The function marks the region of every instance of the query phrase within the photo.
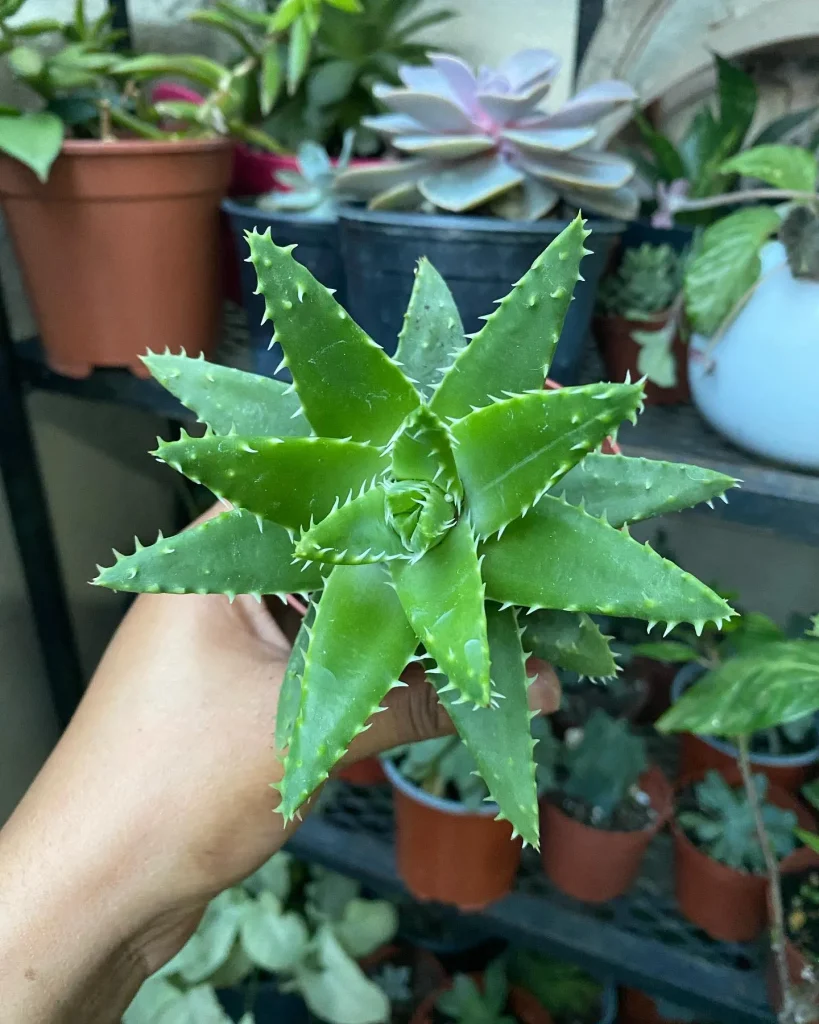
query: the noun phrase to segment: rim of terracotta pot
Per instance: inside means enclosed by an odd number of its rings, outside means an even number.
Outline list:
[[[774,755],[770,754],[750,753],[751,764],[766,767],[807,767],[819,761],[819,726],[815,725],[817,741],[813,748],[800,754]],[[672,705],[678,702],[687,687],[696,682],[697,672],[704,673],[704,667],[694,664],[684,665],[675,675],[671,688]],[[732,744],[717,737],[692,733],[699,740],[729,757],[738,759],[738,749]]]
[[[641,775],[639,781],[642,789],[649,780],[656,780],[656,801],[649,792],[651,808],[656,812],[656,818],[640,830],[619,830],[605,829],[583,822],[571,817],[556,803],[547,799],[545,795],[538,800],[544,809],[551,809],[562,817],[583,828],[605,836],[640,836],[659,833],[672,818],[675,809],[674,796],[674,788],[663,770],[657,764],[652,764]]]
[[[445,798],[433,796],[407,780],[389,757],[383,755],[380,759],[383,768],[391,784],[409,798],[419,803],[446,814],[463,817],[496,817],[499,812],[499,806],[494,803],[487,803],[482,807],[474,809],[465,807],[462,803]]]
[[[169,140],[116,139],[109,141],[94,139],[68,139],[64,141],[61,150],[61,155],[74,156],[101,157],[129,155],[134,156],[148,156],[173,152],[185,153],[222,150],[233,146],[234,142],[231,138],[218,136],[213,138],[204,138]]]

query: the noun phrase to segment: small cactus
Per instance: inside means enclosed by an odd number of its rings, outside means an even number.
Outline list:
[[[184,593],[310,594],[316,610],[301,628],[282,692],[276,743],[285,761],[278,808],[288,821],[328,775],[413,660],[421,660],[502,815],[528,843],[538,844],[538,812],[522,630],[532,609],[567,613],[559,627],[576,663],[587,644],[599,674],[612,668],[590,613],[641,618],[649,625],[720,622],[734,614],[728,604],[703,584],[631,537],[622,526],[718,496],[737,482],[719,473],[672,464],[619,458],[613,478],[596,450],[623,420],[635,420],[643,402],[643,383],[595,384],[549,392],[542,389],[574,288],[588,233],[579,216],[544,251],[466,345],[452,296],[430,263],[421,261],[397,362],[376,345],[286,248],[277,248],[268,234],[248,233],[251,258],[293,385],[170,354],[147,356],[149,370],[209,426],[204,436],[159,443],[154,455],[234,506],[216,519],[117,559],[94,582],[117,590]],[[436,302],[418,302],[421,293],[438,296]]]
[[[602,281],[599,293],[600,306],[605,313],[635,319],[654,316],[668,310],[682,287],[683,260],[669,245],[653,245],[646,243],[639,247],[625,250],[620,267]]]

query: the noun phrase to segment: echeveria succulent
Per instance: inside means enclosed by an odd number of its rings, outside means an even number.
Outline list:
[[[316,280],[268,235],[248,233],[250,255],[293,385],[170,353],[145,357],[149,370],[208,426],[205,436],[160,443],[155,455],[234,506],[212,520],[119,559],[95,581],[118,590],[182,593],[312,594],[314,604],[297,638],[277,709],[277,745],[285,758],[279,810],[289,820],[335,766],[411,661],[423,657],[439,694],[504,816],[530,844],[538,841],[537,805],[520,615],[533,608],[561,611],[583,619],[570,645],[572,664],[593,676],[612,674],[612,657],[584,612],[696,625],[731,616],[731,607],[704,585],[629,536],[625,524],[721,495],[735,480],[700,468],[595,453],[624,419],[634,420],[643,402],[643,383],[596,384],[553,391],[542,390],[577,278],[587,233],[579,216],[551,244],[467,343],[448,287],[428,261],[421,261],[395,360],[373,342]]]
[[[317,220],[336,220],[338,206],[344,197],[337,188],[338,176],[348,167],[352,154],[355,134],[348,131],[345,135],[341,154],[337,161],[333,161],[324,148],[318,142],[306,141],[299,146],[297,154],[298,171],[282,170],[277,175],[280,183],[287,187],[288,191],[273,191],[260,196],[255,201],[258,208],[275,213],[295,213]]]
[[[635,101],[636,95],[627,82],[601,81],[579,93],[556,112],[548,113],[539,109],[559,68],[559,58],[549,50],[524,50],[509,59],[496,70],[482,68],[477,75],[462,60],[448,54],[432,55],[430,68],[404,67],[398,71],[405,87],[376,86],[373,94],[393,112],[364,119],[365,126],[384,135],[409,160],[383,162],[376,167],[351,170],[343,178],[344,189],[370,201],[372,209],[411,207],[424,201],[436,208],[459,213],[492,204],[500,215],[533,220],[544,216],[562,199],[607,215],[633,217],[637,209],[637,196],[626,187],[635,172],[630,160],[594,148],[598,121],[617,108]]]

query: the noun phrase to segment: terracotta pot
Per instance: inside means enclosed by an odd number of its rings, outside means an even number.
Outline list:
[[[673,824],[675,855],[675,893],[681,911],[686,918],[698,926],[714,939],[729,942],[751,941],[759,936],[766,924],[766,877],[728,867],[711,858],[691,842],[675,820]],[[813,818],[804,805],[788,792],[770,784],[766,799],[778,807],[794,811],[801,827],[811,829],[814,825]],[[741,776],[737,765],[721,774],[731,786],[741,785]],[[677,790],[678,794],[702,779],[706,773],[700,772],[681,780]]]
[[[386,782],[387,778],[377,757],[370,757],[339,769],[336,773],[337,778],[354,785],[363,786],[375,785]]]
[[[593,328],[605,365],[607,377],[613,381],[623,381],[629,372],[632,379],[639,379],[642,375],[638,367],[640,347],[633,339],[632,332],[636,330],[653,331],[664,327],[669,317],[666,313],[646,320],[632,320],[616,315],[598,316],[594,318]],[[677,376],[677,384],[669,388],[660,387],[650,381],[646,381],[646,403],[650,405],[663,405],[690,402],[690,396],[686,347],[677,331],[672,347]]]
[[[510,892],[520,859],[521,841],[512,841],[512,828],[508,821],[495,821],[497,806],[489,804],[477,811],[468,810],[457,802],[431,796],[405,779],[391,761],[385,758],[382,764],[393,787],[396,831],[396,857],[399,874],[414,898],[452,904],[463,910],[478,911]]]
[[[138,357],[148,350],[185,349],[190,356],[212,351],[216,342],[220,316],[218,207],[230,174],[231,142],[220,139],[161,142],[127,140],[104,143],[97,141],[66,141],[45,185],[25,166],[7,156],[0,157],[0,199],[50,364],[53,370],[71,377],[86,377],[95,366],[127,367],[143,377],[148,374]]]
[[[545,873],[557,888],[576,899],[591,903],[603,903],[628,891],[639,871],[641,862],[649,843],[670,817],[672,809],[672,788],[659,768],[653,766],[641,777],[640,784],[649,796],[657,817],[650,827],[639,831],[623,832],[594,828],[571,818],[547,799],[541,802],[541,855]]]
[[[673,1017],[665,1017],[660,1014],[657,1003],[651,996],[637,989],[628,987],[620,987],[618,1023],[623,1024],[690,1024],[690,1021],[686,1020],[677,1022]]]
[[[797,873],[810,868],[819,868],[819,854],[807,847],[802,847],[796,850],[781,862],[779,872],[783,875]],[[795,985],[804,984],[803,973],[809,965],[805,955],[786,937],[786,955],[790,980]],[[770,951],[766,973],[766,977],[769,997],[772,1006],[778,1013],[781,1008],[782,999],[777,968],[772,951]],[[767,899],[768,922],[772,917],[771,901],[769,888]],[[819,1020],[819,1000],[817,1000],[816,1020]]]
[[[551,1015],[531,993],[522,988],[512,985],[509,990],[507,1009],[522,1024],[553,1024],[553,1019]],[[429,995],[419,1004],[410,1021],[410,1024],[433,1024],[435,1004],[440,996],[451,987],[451,980]],[[481,984],[481,978],[473,976],[477,983]]]

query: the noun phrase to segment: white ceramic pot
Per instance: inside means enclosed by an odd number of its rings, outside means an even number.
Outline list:
[[[807,469],[819,470],[819,282],[794,279],[787,264],[784,246],[779,242],[769,242],[762,251],[762,279],[749,301],[713,349],[706,338],[694,334],[689,347],[689,375],[693,400],[705,419],[730,441],[758,455]]]

